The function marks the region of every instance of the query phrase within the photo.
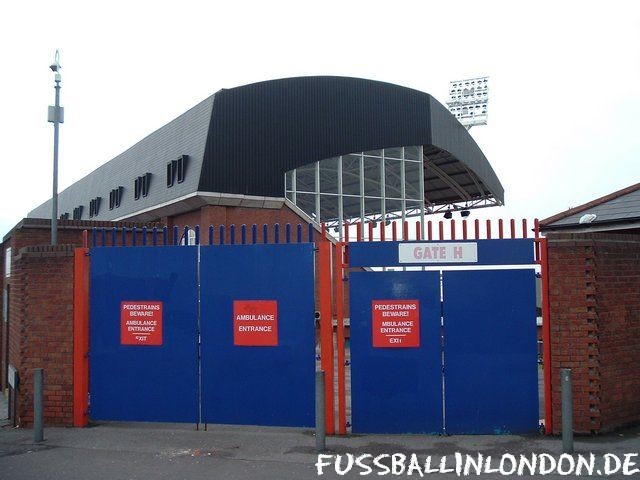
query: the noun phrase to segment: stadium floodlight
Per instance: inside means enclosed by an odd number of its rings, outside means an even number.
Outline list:
[[[452,81],[450,82],[448,107],[450,112],[454,115],[467,130],[474,126],[487,124],[488,106],[488,77],[478,77],[474,78]]]

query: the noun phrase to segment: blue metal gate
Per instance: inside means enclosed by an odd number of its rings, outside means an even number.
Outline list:
[[[354,272],[350,275],[352,422],[354,433],[453,433],[481,434],[534,432],[538,427],[538,411],[534,253],[533,239],[494,240],[423,242],[358,242],[349,244],[349,266],[354,267],[404,267],[415,271],[376,271]],[[414,336],[414,341],[399,346],[391,336]],[[488,270],[489,265],[511,265],[512,269]],[[481,267],[486,269],[442,271],[453,265],[467,269]],[[413,316],[411,309],[419,308],[419,317]],[[432,271],[422,271],[422,267],[429,265]],[[384,318],[381,309],[391,311]]]
[[[312,426],[314,421],[314,373],[315,369],[313,244],[291,244],[287,245],[259,245],[203,247],[201,252],[202,304],[201,326],[202,338],[202,419],[203,423],[252,424],[286,426]],[[277,318],[277,337],[258,338],[246,341],[236,337],[243,325],[233,324],[242,306],[247,306],[248,317],[260,311],[270,314],[275,311]]]
[[[438,272],[353,272],[350,277],[351,291],[351,345],[352,427],[354,432],[419,433],[439,433],[442,428],[442,386],[440,341],[441,335],[440,278]],[[372,302],[401,299],[416,301],[419,309],[419,346],[410,348],[377,348],[372,345]]]
[[[535,275],[533,270],[514,270],[443,271],[443,292],[445,399],[445,431],[450,434],[473,434],[518,433],[534,431],[538,425],[538,393],[535,294]]]
[[[114,248],[91,248],[90,312],[90,417],[95,420],[196,422],[198,418],[197,250],[193,248],[159,247],[151,248]],[[161,325],[156,324],[154,333],[160,335],[160,344],[145,344],[144,334],[136,341],[135,329],[144,329],[145,316],[127,318],[126,307],[141,306],[155,307],[161,302]],[[137,313],[156,312],[151,310],[132,310]],[[128,321],[139,325],[127,325]]]
[[[90,249],[90,419],[101,420],[223,423],[311,427],[314,420],[314,382],[315,360],[314,325],[314,245],[310,243],[195,246],[166,246],[149,248],[111,247]]]

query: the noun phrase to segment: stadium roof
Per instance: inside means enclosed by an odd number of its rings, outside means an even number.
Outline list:
[[[89,203],[98,197],[101,206],[94,220],[129,220],[149,221],[195,209],[205,204],[269,207],[278,207],[284,200],[284,173],[310,163],[355,152],[412,145],[424,145],[425,175],[425,203],[429,206],[448,205],[457,202],[503,204],[504,190],[488,161],[466,129],[437,101],[427,93],[387,83],[355,78],[322,76],[279,79],[219,91],[120,154],[59,194],[59,214],[70,213],[81,206],[81,219],[89,218]],[[179,158],[184,159],[185,171],[181,182],[168,186],[168,164]],[[50,218],[51,206],[49,200],[29,213],[29,217]],[[134,195],[134,181],[146,176],[145,195]],[[120,190],[121,199],[117,208],[109,208],[109,193]]]

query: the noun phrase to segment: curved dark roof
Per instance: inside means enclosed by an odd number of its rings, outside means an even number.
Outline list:
[[[355,78],[322,76],[288,78],[262,82],[216,92],[198,190],[269,196],[283,196],[283,173],[305,164],[348,153],[411,145],[424,145],[434,170],[426,169],[426,196],[431,203],[439,204],[492,196],[502,204],[504,191],[490,164],[466,129],[438,102],[428,94],[412,89],[382,82]]]
[[[426,93],[396,85],[364,79],[324,76],[289,78],[262,82],[219,91],[148,136],[60,193],[58,214],[70,213],[82,205],[82,219],[89,219],[89,201],[100,197],[103,205],[93,220],[112,220],[133,219],[148,221],[194,209],[204,204],[260,206],[278,206],[284,196],[284,173],[296,167],[340,155],[384,148],[423,145],[425,154],[425,198],[434,205],[444,205],[454,202],[489,199],[503,203],[503,189],[491,166],[469,133],[442,105]],[[167,164],[179,157],[188,158],[185,181],[168,188],[165,181]],[[148,195],[134,199],[134,179],[148,173],[150,180]],[[51,199],[29,212],[29,217],[49,218],[51,214]],[[108,209],[109,192],[120,187],[122,191],[121,206]]]

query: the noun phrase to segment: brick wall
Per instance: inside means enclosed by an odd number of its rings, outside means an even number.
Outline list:
[[[223,224],[226,228],[225,233],[225,241],[229,242],[230,236],[229,227],[234,224],[236,228],[236,242],[240,237],[240,227],[247,224],[247,238],[250,242],[251,234],[251,226],[254,224],[258,225],[257,238],[258,243],[263,243],[263,237],[262,224],[269,224],[268,235],[269,242],[273,242],[273,225],[278,222],[281,227],[281,241],[284,240],[285,225],[289,222],[292,226],[292,239],[296,236],[295,227],[298,223],[305,226],[306,222],[287,206],[283,205],[280,209],[275,209],[220,206],[206,206],[196,211],[170,217],[166,219],[168,225],[177,226],[181,229],[185,226],[201,225],[201,242],[205,245],[209,243],[208,234],[208,228],[211,224],[215,227],[214,238],[216,244],[219,240],[219,232],[218,227]],[[303,230],[303,240],[308,239],[306,226]]]
[[[640,421],[640,315],[640,235],[602,234],[549,234],[549,287],[552,364],[552,382],[554,418],[554,434],[561,431],[561,397],[559,368],[571,368],[573,377],[574,413],[575,432],[592,433],[607,431]]]
[[[44,419],[46,425],[70,425],[72,420],[73,352],[73,246],[63,245],[55,247],[24,247],[15,258],[11,279],[12,283],[9,360],[17,369],[20,376],[17,423],[23,426],[31,426],[33,419],[33,368],[43,368],[45,377],[44,402],[45,406]]]
[[[596,299],[599,324],[601,387],[601,411],[603,428],[607,430],[640,421],[640,236],[636,236],[636,241],[596,241],[597,289]]]

